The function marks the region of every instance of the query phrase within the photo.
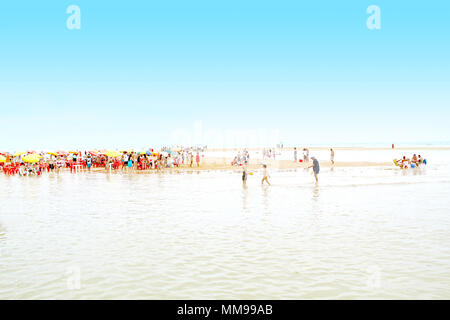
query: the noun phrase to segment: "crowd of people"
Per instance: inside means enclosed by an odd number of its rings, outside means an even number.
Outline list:
[[[183,167],[187,168],[200,167],[202,157],[199,148],[163,148],[157,152],[152,149],[140,152],[136,152],[132,150],[120,151],[74,151],[42,152],[38,153],[34,151],[20,152],[14,154],[0,153],[0,170],[9,175],[32,176],[38,176],[45,172],[59,172],[64,169],[70,169],[71,172],[90,171],[94,168],[98,170],[129,172],[147,170],[162,170],[166,168],[176,168]],[[297,148],[295,146],[293,157],[295,162],[305,162],[307,169],[311,168],[317,183],[320,169],[319,161],[314,156],[310,156],[309,148],[302,148],[303,159],[299,159]],[[236,155],[230,165],[242,167],[242,181],[245,186],[249,175],[254,173],[246,171],[250,161],[250,155],[247,149],[242,149]],[[405,156],[394,160],[395,165],[403,169],[420,167],[427,164],[427,160],[420,155],[413,154],[410,158]],[[261,183],[270,185],[268,169],[264,160],[275,159],[276,149],[262,149],[262,178]],[[330,147],[330,160],[332,168],[335,164],[334,159],[335,151]]]
[[[265,147],[262,151],[262,156],[264,160],[268,159],[272,159],[275,160],[276,158],[276,150],[271,148],[266,149]]]
[[[427,164],[427,160],[425,159],[420,155],[412,154],[414,155],[410,158],[403,156],[399,159],[394,159],[394,164],[399,167],[403,169],[412,168],[417,168]]]
[[[250,157],[249,153],[246,148],[243,150],[238,152],[234,158],[231,164],[233,166],[237,166],[246,165],[249,163]]]
[[[118,152],[116,151],[74,151],[42,152],[38,153],[34,151],[23,152],[19,152],[15,154],[3,153],[0,156],[0,170],[9,175],[13,175],[17,174],[21,176],[40,175],[44,172],[54,172],[58,173],[63,169],[70,169],[71,172],[86,171],[91,171],[92,168],[97,168],[109,171],[124,171],[128,172],[142,170],[161,170],[165,168],[171,168],[183,166],[194,167],[199,167],[201,162],[202,157],[199,152],[192,148],[185,148],[174,150],[166,149],[156,152],[152,149],[141,152],[135,152],[131,150]]]

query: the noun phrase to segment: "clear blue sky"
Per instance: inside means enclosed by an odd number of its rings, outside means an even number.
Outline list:
[[[213,133],[275,131],[286,145],[298,145],[375,142],[427,142],[450,141],[450,1],[418,1],[386,0],[356,1],[244,0],[98,1],[86,0],[22,1],[1,1],[0,8],[0,126],[3,133],[0,143],[0,150],[108,147],[138,147],[157,146],[176,143],[173,137],[194,134],[194,121],[201,121],[203,130],[199,143],[214,144]],[[81,30],[70,30],[66,28],[67,8],[72,3],[81,8]],[[374,4],[381,8],[381,30],[369,30],[366,25],[368,6]]]

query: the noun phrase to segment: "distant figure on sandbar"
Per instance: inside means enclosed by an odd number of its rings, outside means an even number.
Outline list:
[[[333,167],[335,163],[334,161],[334,157],[335,153],[333,149],[331,147],[330,149],[330,158],[331,164]]]

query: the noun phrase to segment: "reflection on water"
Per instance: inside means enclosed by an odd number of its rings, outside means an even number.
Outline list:
[[[312,189],[313,191],[313,195],[312,199],[316,201],[318,200],[319,196],[319,185],[317,184],[316,183]]]
[[[6,230],[2,225],[1,223],[0,225],[0,241],[3,240],[7,239],[6,238]]]
[[[239,172],[216,172],[134,175],[88,173],[75,175],[69,173],[45,175],[39,178],[0,177],[0,298],[44,299],[49,298],[87,299],[138,298],[170,298],[174,299],[231,298],[250,299],[263,298],[450,298],[450,220],[449,209],[450,175],[448,169],[430,167],[420,173],[379,168],[335,168],[334,172],[322,170],[317,186],[309,171],[271,171],[271,186],[261,186],[260,175],[248,176],[247,189],[242,186]]]

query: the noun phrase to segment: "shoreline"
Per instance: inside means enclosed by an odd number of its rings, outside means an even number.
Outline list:
[[[241,171],[243,166],[231,166],[230,164],[231,160],[225,161],[221,158],[211,158],[203,161],[200,166],[189,167],[188,165],[184,165],[177,167],[159,169],[139,170],[134,170],[130,172],[120,170],[113,170],[112,173],[122,173],[126,174],[130,173],[139,174],[177,173],[189,173],[207,171]],[[265,162],[268,166],[269,169],[286,170],[306,169],[312,162],[307,163],[296,163],[290,160],[270,160]],[[334,168],[344,168],[385,167],[394,167],[391,162],[350,162],[339,162],[335,163]],[[247,166],[247,171],[256,171],[262,168],[261,164],[255,160],[252,160]],[[111,172],[103,168],[92,168],[90,172],[107,174]],[[331,168],[331,161],[324,161],[320,163],[321,168]],[[60,172],[70,172],[70,169],[65,168]],[[88,172],[86,169],[80,172]]]
[[[335,150],[341,150],[364,151],[386,151],[393,150],[391,151],[400,150],[450,150],[450,146],[407,146],[391,148],[392,147],[368,147],[360,146],[356,147],[348,146],[335,147],[331,145],[329,147],[317,146],[307,147],[311,151],[318,151],[329,150],[331,147]],[[260,151],[264,148],[208,148],[205,152],[228,152],[230,151],[237,152],[243,149],[250,151]],[[294,151],[294,147],[284,147],[282,148],[272,148],[278,151]],[[303,146],[299,147],[296,147],[299,152],[303,149]],[[269,147],[265,149],[270,149]]]

